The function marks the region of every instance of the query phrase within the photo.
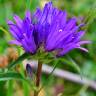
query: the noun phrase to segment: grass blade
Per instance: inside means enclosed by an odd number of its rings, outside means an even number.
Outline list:
[[[27,53],[24,53],[24,54],[20,56],[17,60],[8,65],[8,69],[9,69],[15,66],[23,60],[29,57],[31,55]]]
[[[11,79],[9,82],[8,80],[8,85],[7,96],[13,96],[13,81]]]
[[[14,72],[8,72],[6,73],[0,73],[0,81],[12,80],[13,79],[21,80],[25,80],[20,73]]]

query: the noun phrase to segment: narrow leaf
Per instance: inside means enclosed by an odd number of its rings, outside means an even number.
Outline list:
[[[7,92],[7,96],[13,96],[13,83],[14,85],[13,80],[9,80],[11,81],[8,81],[8,87]]]
[[[60,62],[64,62],[69,65],[73,68],[79,73],[80,73],[80,67],[79,67],[77,63],[76,65],[76,63],[71,57],[67,56],[68,60],[64,58],[60,60],[62,61]]]
[[[70,57],[68,57],[71,63],[69,64],[72,64],[72,68],[73,66],[76,70],[76,71],[80,73],[80,67],[79,67],[77,63],[76,65],[76,62]]]
[[[24,54],[20,56],[17,60],[8,65],[8,69],[9,69],[15,66],[21,62],[23,60],[29,57],[31,55],[27,53],[24,53]]]
[[[0,81],[4,81],[14,79],[25,80],[20,73],[14,72],[9,72],[5,73],[0,73]]]

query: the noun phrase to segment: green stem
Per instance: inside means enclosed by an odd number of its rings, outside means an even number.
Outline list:
[[[7,96],[13,96],[13,82],[14,81],[10,80],[8,82],[8,87]]]
[[[43,63],[39,62],[38,65],[36,77],[36,86],[38,89],[40,85],[40,81],[42,70],[42,64]],[[34,96],[38,96],[38,90],[37,89],[34,93]]]

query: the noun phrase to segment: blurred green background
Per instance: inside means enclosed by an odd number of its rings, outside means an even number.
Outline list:
[[[89,51],[89,53],[80,52],[82,51],[76,49],[69,53],[68,54],[76,63],[80,68],[83,76],[84,76],[92,80],[96,80],[96,1],[94,0],[52,0],[54,5],[60,9],[65,10],[67,10],[69,16],[76,16],[80,22],[85,21],[83,22],[87,22],[86,33],[84,38],[83,39],[92,41],[92,44],[90,44],[84,47],[87,47]],[[46,2],[50,1],[48,0],[30,0],[30,2],[29,4],[29,0],[0,0],[0,57],[1,63],[0,67],[1,67],[7,64],[7,56],[11,57],[7,54],[10,54],[10,49],[12,54],[13,53],[16,54],[15,53],[13,49],[11,50],[11,48],[15,48],[16,50],[16,47],[12,46],[9,45],[8,42],[11,38],[11,35],[5,30],[8,30],[8,25],[7,27],[6,21],[7,19],[11,19],[12,21],[12,17],[14,14],[18,14],[22,19],[23,17],[25,12],[28,8],[32,11],[30,12],[34,12],[37,7],[41,7],[42,8]],[[50,80],[47,81],[46,87],[42,90],[42,94],[39,96],[96,96],[96,90],[91,89],[84,85],[84,86],[71,82],[68,81],[57,77],[51,76]],[[31,94],[29,95],[30,90],[31,90],[27,84],[24,83],[26,82],[20,83],[21,82],[16,82],[13,80],[12,82],[6,81],[8,82],[2,81],[0,83],[0,96],[33,96]],[[73,73],[76,73],[80,75],[72,66],[70,66],[64,62],[64,64],[58,64],[58,68],[69,71]],[[60,89],[57,88],[61,88],[60,90],[64,90],[62,91],[62,95],[57,95],[53,92]],[[43,73],[42,82],[42,83],[46,81],[46,77],[48,77],[44,74]],[[3,65],[2,63],[2,58],[6,61]],[[83,18],[84,20],[80,21],[82,20],[79,18]],[[7,85],[9,84],[10,86]],[[1,69],[0,71],[2,71]]]

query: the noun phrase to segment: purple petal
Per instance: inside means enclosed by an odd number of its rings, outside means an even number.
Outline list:
[[[29,10],[27,10],[25,14],[26,18],[28,18],[31,23],[31,14]]]
[[[46,20],[48,24],[51,24],[52,20],[52,17],[53,13],[52,15],[53,9],[53,7],[52,2],[50,2],[47,7],[47,11],[48,11],[47,15],[48,13],[47,18]]]
[[[26,41],[24,39],[21,41],[22,45],[22,46],[26,52],[30,52],[30,49],[28,45],[27,47]]]
[[[20,17],[16,15],[14,15],[14,19],[16,23],[19,28],[22,28],[22,21]]]
[[[57,24],[55,24],[53,25],[52,32],[51,31],[46,41],[46,48],[47,50],[52,50],[55,47],[56,39],[58,38],[57,36],[58,36],[58,32],[57,32],[58,31],[58,27]],[[52,33],[53,32],[53,33]],[[56,37],[57,37],[57,38]]]
[[[25,18],[23,21],[23,28],[24,34],[27,34],[25,35],[29,37],[32,36],[34,26],[33,28],[33,25],[29,22],[28,18]]]
[[[42,13],[40,20],[40,24],[43,24],[44,25],[46,21],[45,20],[49,21],[50,23],[50,14],[51,16],[50,11],[52,14],[52,2],[48,2],[50,3],[45,4],[45,6]]]
[[[56,55],[58,56],[60,56],[64,55],[73,49],[77,47],[76,46],[74,43],[70,43],[70,44],[64,46],[63,51],[61,51],[61,52]]]
[[[36,18],[38,22],[40,19],[40,15],[41,17],[42,11],[39,9],[41,8],[37,8],[35,13],[33,15],[33,19]]]
[[[78,42],[79,45],[88,44],[93,43],[90,41],[82,41]]]
[[[21,41],[23,47],[26,51],[27,52],[34,53],[36,50],[36,46],[34,41],[33,38],[26,38]]]
[[[85,32],[86,31],[80,31],[76,33],[74,37],[73,35],[74,39],[73,38],[74,42],[78,42],[81,38],[82,37],[84,36]]]
[[[65,25],[67,20],[67,15],[66,11],[59,11],[57,15],[56,14],[54,15],[52,14],[54,18],[53,20],[53,24],[57,22],[58,22],[58,23],[60,27],[60,28],[64,28]]]
[[[64,11],[61,18],[61,26],[65,26],[67,19],[67,13],[68,12]]]
[[[74,27],[76,26],[76,18],[73,18],[68,21],[66,26],[64,30],[70,30]]]
[[[78,48],[86,52],[87,52],[89,51],[85,48],[81,47],[75,47]]]
[[[14,38],[15,36],[15,38],[20,40],[21,39],[23,35],[19,29],[16,25],[9,25],[10,29],[9,29],[11,34],[12,34]]]
[[[13,25],[14,24],[13,21],[9,20],[7,20],[7,24],[9,25]]]
[[[22,44],[18,41],[16,40],[12,40],[8,42],[11,44],[20,45]]]
[[[19,40],[19,38],[15,32],[13,30],[9,29],[9,31],[14,38],[18,40]]]
[[[8,24],[10,28],[9,29],[10,34],[11,33],[14,38],[18,40],[19,38],[16,33],[17,32],[12,29],[15,29],[10,27],[14,25],[15,27],[15,25],[12,21],[8,20],[7,19],[7,24]]]

